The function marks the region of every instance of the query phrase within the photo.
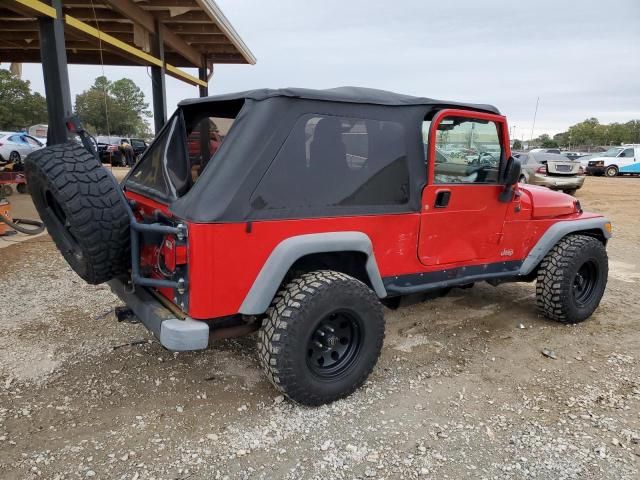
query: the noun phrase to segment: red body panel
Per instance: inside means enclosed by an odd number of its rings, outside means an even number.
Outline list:
[[[202,319],[228,315],[236,313],[262,267],[273,250],[281,241],[296,235],[338,231],[358,231],[367,234],[371,239],[378,267],[382,276],[413,273],[424,268],[419,261],[416,254],[419,224],[419,213],[410,214],[267,221],[253,222],[250,233],[245,224],[189,224],[189,261],[190,283],[189,316]]]
[[[158,210],[166,215],[170,216],[168,206],[131,191],[126,189],[125,196],[129,199],[138,202],[137,212],[141,213],[148,216],[152,215],[154,210]]]
[[[377,263],[382,277],[441,270],[441,265],[424,266],[416,254],[420,214],[393,215],[254,222],[249,233],[245,224],[189,224],[189,265],[190,279],[189,315],[198,320],[236,314],[264,263],[279,242],[296,235],[334,231],[361,231],[371,238]],[[531,209],[523,208],[505,221],[501,236],[491,251],[487,250],[485,257],[450,265],[455,267],[524,259],[533,246],[556,219],[530,220]],[[589,214],[576,214],[563,218],[569,220],[594,216]],[[515,210],[518,200],[508,204],[511,211]]]
[[[575,198],[569,195],[559,192],[553,191],[547,188],[533,185],[522,185],[521,191],[532,199],[535,195],[535,202],[533,206],[532,218],[552,218],[564,215],[572,214],[575,210]]]

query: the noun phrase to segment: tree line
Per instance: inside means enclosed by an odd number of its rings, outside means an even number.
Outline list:
[[[132,80],[126,78],[112,81],[103,76],[98,76],[91,87],[76,96],[75,103],[75,110],[87,130],[94,134],[126,135],[147,137],[151,135],[147,121],[151,116],[144,94]],[[21,131],[39,123],[47,123],[47,110],[45,97],[36,92],[32,92],[30,82],[25,80],[5,69],[0,69],[0,130]]]
[[[543,134],[531,141],[531,146],[546,148],[587,148],[599,146],[618,145],[628,143],[640,143],[640,120],[632,120],[625,123],[619,123],[601,124],[598,119],[592,117],[569,127],[567,131],[556,134],[552,137],[547,134]]]

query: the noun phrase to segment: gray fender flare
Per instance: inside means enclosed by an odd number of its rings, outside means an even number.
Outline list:
[[[602,231],[604,238],[608,239],[612,236],[604,226],[610,221],[603,217],[563,221],[555,223],[546,231],[533,248],[523,262],[519,271],[519,275],[527,275],[541,262],[544,257],[562,238],[571,233],[578,233],[582,231],[594,230],[598,230]]]
[[[268,308],[289,268],[300,258],[308,254],[329,252],[352,251],[363,252],[367,257],[365,268],[371,284],[378,297],[383,298],[387,295],[381,278],[375,258],[370,238],[363,232],[349,231],[347,232],[331,232],[294,236],[280,242],[271,253],[255,280],[239,309],[239,313],[247,315],[255,315],[264,313]]]

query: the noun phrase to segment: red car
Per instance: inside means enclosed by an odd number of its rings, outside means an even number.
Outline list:
[[[383,305],[393,308],[456,287],[468,287],[482,280],[495,286],[507,282],[536,282],[537,307],[546,317],[569,324],[586,320],[599,305],[608,277],[606,245],[611,235],[611,223],[599,214],[584,212],[576,198],[546,189],[519,185],[520,163],[511,156],[507,122],[495,107],[413,97],[375,90],[348,87],[321,91],[304,89],[262,90],[184,101],[120,187],[79,144],[53,146],[30,155],[26,170],[33,200],[53,239],[73,269],[89,283],[107,282],[165,348],[175,351],[205,349],[212,339],[258,331],[259,356],[267,376],[276,387],[294,401],[310,405],[324,404],[350,394],[366,380],[380,353],[384,336]],[[222,119],[231,125],[223,142],[211,150],[211,159],[199,152],[206,168],[193,170],[189,136],[207,129],[211,119]]]

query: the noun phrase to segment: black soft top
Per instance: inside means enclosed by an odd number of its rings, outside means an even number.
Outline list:
[[[212,117],[236,118],[224,141],[196,182],[186,193],[170,198],[163,197],[155,191],[137,183],[131,174],[125,182],[128,188],[169,204],[170,210],[176,217],[199,223],[265,220],[280,218],[300,218],[416,212],[421,210],[421,191],[426,182],[425,151],[423,143],[423,121],[442,109],[451,108],[499,114],[498,110],[490,105],[464,103],[409,96],[381,90],[356,87],[341,87],[323,90],[296,88],[253,90],[181,101],[174,119],[184,120],[184,131],[188,135],[201,118]],[[329,200],[327,206],[314,206],[315,193],[300,185],[301,174],[294,169],[303,167],[310,169],[311,145],[308,140],[313,124],[309,127],[306,123],[312,117],[337,117],[378,123],[367,140],[380,158],[399,159],[394,165],[406,165],[393,193],[401,192],[408,199],[390,204],[377,200],[393,190],[386,181],[374,180],[367,187],[373,197],[364,205],[346,198],[341,205]],[[267,172],[277,185],[268,187],[275,191],[290,192],[306,199],[297,208],[263,206],[265,194],[257,189],[269,183],[265,180]],[[322,187],[324,193],[338,190],[332,179],[318,180],[316,185]],[[331,149],[333,144],[319,136],[315,146],[317,154]],[[305,175],[342,174],[328,168],[306,171]],[[132,173],[151,161],[153,145]],[[288,159],[292,167],[280,168]],[[383,128],[389,121],[395,129]],[[176,155],[164,155],[166,162]],[[277,164],[273,161],[278,155],[282,159]],[[333,139],[333,132],[324,132]],[[185,144],[183,157],[187,157]],[[398,173],[391,169],[389,175]]]
[[[499,110],[491,105],[446,101],[422,97],[416,97],[383,90],[362,87],[344,86],[324,90],[300,88],[266,89],[258,89],[199,98],[185,99],[177,105],[181,107],[212,102],[220,102],[238,100],[251,100],[260,101],[276,97],[282,97],[331,102],[394,106],[415,106],[422,105],[429,106],[458,107],[466,109],[479,110],[499,114]]]

